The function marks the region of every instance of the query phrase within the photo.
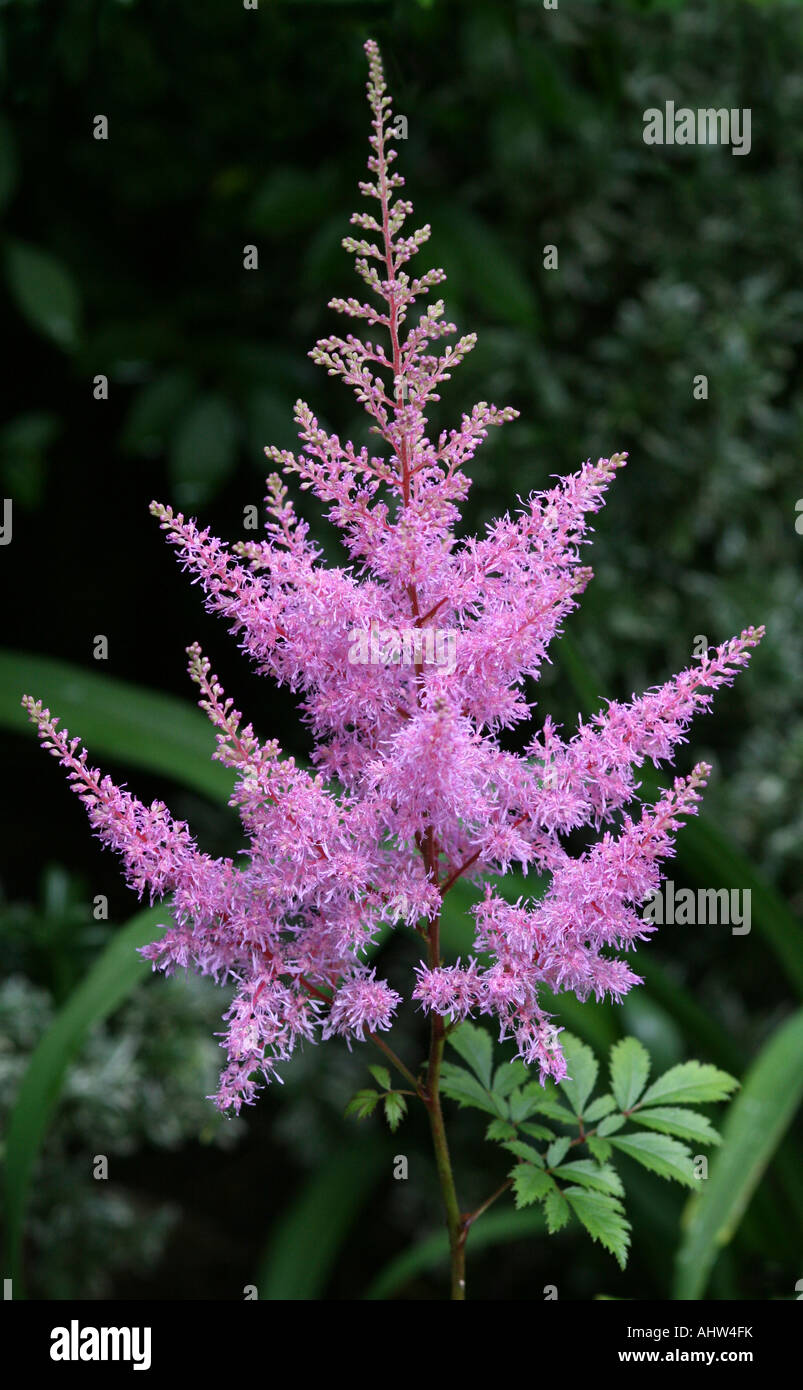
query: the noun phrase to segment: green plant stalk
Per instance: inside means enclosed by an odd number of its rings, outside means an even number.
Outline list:
[[[442,1017],[433,1015],[427,1087],[425,1102],[428,1111],[438,1174],[446,1215],[451,1261],[451,1300],[466,1300],[465,1264],[465,1246],[468,1229],[465,1225],[459,1208],[439,1093],[440,1066],[443,1053],[445,1037]]]
[[[451,1300],[464,1301],[466,1296],[465,1247],[471,1222],[479,1213],[466,1220],[461,1212],[457,1196],[440,1096],[440,1074],[446,1038],[446,1030],[443,1018],[433,1012],[431,1016],[430,1043],[425,1082],[417,1079],[395,1052],[377,1033],[369,1033],[370,1039],[384,1054],[391,1064],[413,1087],[413,1094],[422,1100],[428,1113],[440,1187],[445,1210],[451,1263]],[[427,934],[429,967],[440,964],[440,914],[432,923]]]
[[[431,1039],[426,1084],[421,1093],[428,1112],[439,1180],[446,1216],[451,1262],[451,1299],[462,1301],[466,1298],[465,1249],[468,1227],[464,1221],[459,1207],[440,1098],[440,1073],[445,1043],[445,1025],[442,1017],[433,1012],[431,1022]],[[438,916],[431,924],[428,936],[430,968],[436,968],[440,962],[439,928],[440,920]]]

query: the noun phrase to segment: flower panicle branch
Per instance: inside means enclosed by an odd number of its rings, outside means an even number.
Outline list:
[[[375,451],[329,432],[304,400],[295,403],[299,450],[269,448],[265,535],[231,547],[193,519],[155,501],[151,510],[211,611],[222,617],[257,671],[294,693],[313,742],[312,767],[299,767],[274,740],[262,743],[234,707],[197,644],[188,649],[190,673],[218,737],[215,757],[235,772],[233,802],[248,845],[239,862],[207,856],[160,801],[147,806],[89,765],[87,754],[38,700],[24,701],[46,748],[62,762],[100,840],[119,854],[132,889],[166,903],[167,930],[143,954],[164,972],[189,967],[235,986],[221,1042],[228,1056],[216,1100],[224,1110],[250,1104],[299,1043],[333,1036],[376,1041],[430,1110],[453,1243],[462,1239],[437,1092],[447,1021],[488,1014],[542,1078],[566,1075],[560,1036],[542,1003],[545,991],[620,1000],[640,980],[624,957],[653,930],[638,909],[655,891],[681,825],[695,812],[710,769],[702,762],[637,814],[638,770],[647,759],[670,767],[693,719],[748,661],[764,630],[752,626],[630,703],[611,702],[566,739],[548,717],[520,755],[505,750],[502,735],[534,716],[527,681],[537,681],[549,650],[593,575],[584,558],[594,518],[628,459],[622,452],[591,462],[529,496],[475,537],[458,534],[473,458],[490,431],[515,420],[517,410],[480,401],[453,427],[430,433],[429,413],[477,340],[458,331],[434,293],[446,277],[441,269],[410,270],[428,242],[429,226],[410,229],[413,210],[396,167],[394,123],[378,48],[368,42],[370,146],[363,210],[344,241],[369,298],[334,298],[330,306],[364,331],[326,334],[311,351],[313,361],[353,390],[375,431]],[[429,1063],[417,1077],[383,1040],[402,1000],[367,962],[367,950],[385,923],[416,927],[428,947],[408,994],[431,1015]],[[438,923],[443,898],[460,876],[485,886],[474,913],[474,947],[464,963],[441,960]],[[344,563],[329,566],[293,507],[288,482],[314,495],[341,536]],[[354,637],[378,628],[419,636],[414,660],[354,660]],[[514,867],[549,879],[543,898],[510,904],[492,886]],[[586,826],[600,835],[588,849],[572,854],[566,836]],[[449,662],[432,657],[436,637],[449,638]]]

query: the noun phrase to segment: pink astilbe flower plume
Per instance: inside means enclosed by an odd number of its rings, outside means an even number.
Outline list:
[[[151,506],[180,559],[261,673],[295,692],[315,745],[311,770],[297,765],[274,741],[262,743],[233,707],[197,646],[189,649],[190,673],[217,734],[217,758],[237,776],[233,797],[249,846],[241,862],[211,859],[160,802],[147,807],[89,766],[87,756],[38,702],[25,701],[46,746],[65,765],[99,838],[121,855],[128,881],[139,895],[168,899],[172,925],[143,953],[162,971],[191,967],[236,987],[222,1040],[228,1056],[217,1099],[223,1109],[248,1104],[300,1041],[336,1035],[360,1041],[390,1028],[401,999],[370,967],[367,951],[386,921],[417,926],[431,948],[408,992],[427,1012],[456,1019],[488,1013],[542,1077],[566,1075],[559,1034],[541,1004],[543,989],[619,1000],[639,980],[623,956],[653,929],[638,910],[661,883],[661,867],[685,818],[695,813],[709,769],[703,763],[631,818],[642,763],[670,763],[693,718],[745,664],[764,630],[752,627],[630,704],[611,703],[565,741],[548,718],[521,756],[503,750],[499,735],[533,716],[524,677],[534,678],[592,575],[581,557],[607,490],[627,460],[624,453],[590,462],[491,525],[483,536],[457,540],[456,530],[470,483],[466,469],[489,431],[515,419],[517,411],[480,402],[453,428],[430,437],[427,412],[475,342],[473,334],[457,339],[440,300],[428,299],[445,274],[436,268],[417,276],[406,269],[428,239],[430,228],[408,229],[413,205],[401,196],[391,129],[393,119],[377,46],[367,43],[371,116],[369,179],[360,185],[370,209],[351,218],[359,232],[344,242],[372,299],[334,299],[329,307],[362,324],[366,336],[329,334],[310,353],[314,361],[352,388],[377,434],[376,454],[327,432],[303,400],[295,405],[301,450],[265,450],[275,468],[319,499],[343,540],[345,564],[326,567],[277,472],[268,479],[265,538],[231,547],[166,505]],[[436,930],[443,898],[460,876],[484,884],[470,959],[442,963]],[[381,629],[420,637],[412,661],[354,659],[356,639]],[[495,893],[491,882],[514,866],[550,878],[543,897],[511,904]],[[568,832],[590,825],[602,837],[576,856],[563,843]],[[454,660],[438,661],[423,639],[448,636]]]

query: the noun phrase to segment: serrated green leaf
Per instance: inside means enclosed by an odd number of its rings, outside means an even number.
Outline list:
[[[344,1113],[346,1117],[354,1115],[361,1120],[371,1116],[380,1098],[380,1093],[370,1089],[364,1089],[359,1091],[348,1101]]]
[[[515,1139],[517,1133],[516,1126],[509,1121],[497,1118],[491,1121],[486,1130],[486,1139],[497,1142]]]
[[[546,1194],[543,1207],[549,1234],[555,1234],[567,1224],[570,1216],[570,1208],[562,1193],[556,1187]]]
[[[642,1134],[630,1134],[609,1140],[613,1147],[633,1158],[646,1168],[664,1178],[676,1181],[693,1188],[698,1184],[693,1172],[693,1162],[690,1150],[678,1141],[663,1134],[649,1132]]]
[[[554,1188],[553,1180],[541,1169],[526,1162],[518,1165],[512,1172],[514,1194],[516,1207],[520,1209],[527,1206],[540,1199]]]
[[[390,1092],[384,1098],[384,1107],[385,1117],[392,1133],[395,1132],[407,1110],[406,1097],[396,1092]]]
[[[584,1121],[589,1125],[605,1117],[616,1108],[616,1101],[612,1095],[607,1094],[597,1098],[587,1108],[584,1113]]]
[[[593,1136],[586,1139],[586,1143],[594,1158],[603,1166],[610,1159],[612,1152],[612,1145],[606,1140]]]
[[[527,1118],[532,1114],[543,1114],[549,1119],[575,1127],[576,1122],[575,1117],[569,1109],[561,1103],[554,1091],[547,1088],[542,1088],[539,1082],[531,1082],[520,1092],[522,1102],[514,1101],[517,1092],[511,1094],[511,1115],[517,1109],[513,1117],[518,1121]]]
[[[497,1102],[492,1095],[485,1090],[477,1078],[465,1069],[449,1063],[442,1063],[440,1089],[447,1096],[462,1106],[470,1106],[503,1118],[509,1118],[504,1110],[505,1102],[501,1099]]]
[[[568,1137],[559,1137],[552,1142],[547,1149],[546,1158],[547,1163],[551,1168],[560,1163],[568,1150],[571,1142]]]
[[[546,1140],[551,1140],[555,1138],[554,1132],[545,1126],[527,1121],[519,1123],[519,1130],[537,1139]]]
[[[645,1087],[649,1074],[651,1062],[648,1051],[639,1040],[633,1037],[627,1037],[615,1044],[610,1053],[610,1073],[612,1090],[620,1110],[629,1110],[635,1104]]]
[[[568,1077],[559,1083],[576,1116],[581,1116],[587,1100],[593,1090],[598,1075],[598,1064],[590,1048],[573,1035],[563,1031],[560,1038],[568,1070]]]
[[[529,1163],[533,1163],[540,1168],[544,1168],[544,1160],[541,1154],[532,1146],[518,1139],[503,1142],[503,1147],[517,1157]]]
[[[661,1104],[718,1102],[726,1099],[738,1085],[736,1079],[710,1064],[702,1064],[697,1061],[690,1061],[673,1067],[653,1083],[642,1097],[641,1107]]]
[[[618,1197],[624,1197],[624,1187],[617,1171],[610,1165],[600,1166],[590,1160],[580,1159],[553,1169],[553,1176],[559,1176],[567,1182],[571,1182]]]
[[[388,1069],[380,1065],[370,1065],[368,1069],[379,1085],[385,1090],[390,1090],[392,1085],[390,1073]]]
[[[626,1122],[626,1117],[620,1114],[612,1114],[603,1118],[597,1127],[597,1134],[602,1138],[616,1132],[623,1127]]]
[[[447,1041],[469,1065],[485,1087],[490,1089],[491,1084],[493,1044],[490,1035],[487,1031],[468,1022],[464,1022],[449,1032]]]
[[[626,1266],[630,1235],[630,1226],[624,1215],[621,1203],[614,1197],[577,1187],[563,1189],[563,1196],[582,1224],[595,1241],[599,1242],[614,1255],[622,1270]]]
[[[713,1127],[707,1117],[693,1110],[683,1108],[664,1107],[645,1110],[638,1109],[631,1114],[630,1119],[651,1129],[678,1137],[715,1145],[720,1145],[721,1141],[719,1134]]]
[[[496,1070],[491,1088],[495,1094],[504,1097],[508,1096],[516,1087],[524,1085],[528,1082],[528,1069],[518,1058],[512,1061],[501,1064]]]
[[[519,1088],[515,1088],[509,1095],[507,1101],[509,1112],[513,1120],[518,1123],[527,1117],[531,1112],[531,1106],[530,1101],[525,1091]]]

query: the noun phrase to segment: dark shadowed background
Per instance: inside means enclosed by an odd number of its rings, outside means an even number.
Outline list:
[[[4,600],[0,690],[5,807],[0,893],[0,1114],[4,1126],[27,1071],[27,1130],[14,1129],[5,1217],[11,1231],[23,1229],[21,1265],[31,1297],[239,1298],[250,1283],[266,1298],[359,1298],[394,1257],[437,1232],[441,1214],[424,1123],[411,1118],[395,1136],[342,1116],[349,1095],[367,1080],[364,1050],[337,1043],[304,1052],[257,1107],[235,1122],[220,1120],[207,1100],[222,1056],[213,1037],[225,999],[206,982],[132,974],[112,1008],[102,979],[93,1000],[75,991],[138,907],[54,764],[36,748],[18,706],[23,690],[43,698],[143,800],[161,795],[214,853],[236,853],[239,831],[205,765],[213,740],[189,713],[180,741],[176,712],[130,687],[147,687],[193,707],[183,650],[196,638],[255,729],[300,756],[309,749],[291,697],[258,680],[177,567],[147,509],[152,496],[197,515],[228,539],[243,537],[243,506],[262,502],[265,444],[293,446],[292,404],[300,394],[341,438],[365,437],[352,397],[309,363],[308,348],[338,323],[326,301],[359,289],[342,248],[367,153],[364,38],[380,40],[396,111],[409,122],[399,161],[419,218],[434,227],[425,262],[445,267],[447,312],[480,343],[444,394],[441,419],[454,421],[479,398],[517,406],[521,419],[489,438],[477,461],[465,525],[474,529],[588,457],[630,451],[587,556],[596,574],[539,688],[539,710],[571,725],[579,710],[657,683],[689,661],[696,636],[717,644],[751,623],[767,623],[768,636],[747,672],[695,727],[679,768],[703,756],[715,765],[702,827],[688,828],[670,872],[678,885],[752,889],[752,932],[737,938],[724,926],[666,928],[637,958],[647,982],[620,1010],[591,1004],[559,1016],[597,1048],[635,1032],[664,1066],[693,1055],[741,1074],[792,1012],[803,981],[800,864],[803,795],[801,576],[803,260],[803,11],[798,3],[499,3],[261,3],[249,11],[236,0],[18,0],[0,5],[3,72],[0,168],[6,409],[0,436],[0,491],[14,503],[12,541],[0,549]],[[476,1250],[470,1261],[472,1297],[540,1299],[550,1283],[566,1298],[671,1298],[684,1197],[657,1178],[629,1174],[634,1251],[626,1274],[578,1229]],[[803,1226],[799,1137],[791,1131],[764,1155],[760,1181],[705,1291],[709,1297],[794,1298]],[[752,149],[645,146],[642,112],[670,100],[681,106],[750,108]],[[461,1191],[477,1201],[505,1176],[470,1115],[449,1107]],[[384,1283],[389,1297],[444,1297],[444,1268],[422,1258]],[[32,1079],[27,1063],[63,1008],[73,1008],[67,1069],[61,1033]],[[383,962],[395,983],[409,979],[410,944],[395,944]],[[424,1025],[409,1010],[398,1048],[414,1054]],[[336,563],[337,546],[305,496],[300,505]],[[394,1153],[409,1155],[409,1182],[389,1178]],[[109,1181],[92,1179],[96,1154],[109,1156]],[[110,921],[94,921],[92,903],[106,895]],[[108,660],[92,658],[97,635],[108,637]],[[259,269],[243,269],[244,247],[257,248]],[[544,269],[544,247],[557,247],[558,269]],[[708,399],[693,397],[697,376],[708,377]]]

